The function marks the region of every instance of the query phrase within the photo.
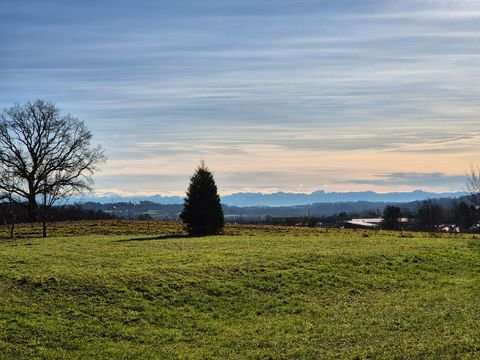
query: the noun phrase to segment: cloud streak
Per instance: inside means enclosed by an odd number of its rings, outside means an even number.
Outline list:
[[[149,192],[180,192],[196,164],[203,158],[217,172],[227,190],[254,188],[296,190],[302,186],[314,190],[324,186],[332,190],[374,186],[377,191],[421,186],[431,190],[458,190],[458,179],[476,158],[480,149],[479,140],[480,54],[478,43],[480,36],[480,6],[474,1],[374,1],[370,2],[264,1],[223,2],[209,0],[177,4],[148,1],[141,7],[134,7],[125,2],[86,2],[81,5],[51,1],[42,2],[42,6],[27,2],[11,3],[0,10],[0,105],[4,107],[39,97],[55,101],[61,108],[85,120],[99,142],[107,149],[110,160],[96,180],[101,188],[121,187],[123,191],[135,192],[142,175]],[[387,181],[371,174],[392,173],[410,174],[411,182],[398,178]],[[413,173],[445,173],[422,184]],[[228,172],[247,176],[227,176]],[[354,179],[374,179],[370,183]]]

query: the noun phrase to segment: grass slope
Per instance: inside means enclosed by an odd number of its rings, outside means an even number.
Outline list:
[[[76,226],[62,229],[64,235],[45,239],[0,240],[0,359],[42,358],[52,359],[167,358],[256,358],[261,359],[322,358],[475,359],[480,358],[480,241],[470,237],[402,238],[389,234],[340,231],[325,232],[304,229],[232,227],[226,230],[230,235],[200,238],[181,238],[175,226],[164,224],[166,236],[138,235],[101,235],[67,236]],[[132,225],[124,224],[126,234],[133,231]],[[78,228],[93,226],[79,223]]]

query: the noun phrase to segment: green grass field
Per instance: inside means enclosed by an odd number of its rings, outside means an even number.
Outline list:
[[[266,227],[230,226],[224,236],[197,238],[182,237],[178,224],[148,222],[107,222],[103,223],[53,224],[50,229],[53,236],[47,239],[29,238],[38,230],[30,227],[20,228],[18,240],[0,239],[0,359],[176,359],[244,358],[255,359],[439,359],[480,359],[480,240],[470,235],[451,237],[429,237],[426,233],[404,238],[395,233],[342,231]]]

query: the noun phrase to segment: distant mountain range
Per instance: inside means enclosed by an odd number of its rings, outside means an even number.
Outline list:
[[[379,193],[371,191],[355,192],[326,192],[321,190],[310,193],[298,193],[278,192],[269,194],[244,192],[223,196],[221,199],[223,204],[231,206],[243,207],[262,206],[276,207],[285,206],[296,206],[323,203],[350,202],[374,202],[397,203],[404,203],[429,199],[450,198],[459,198],[468,194],[464,192],[448,192],[442,193],[426,192],[421,190],[417,190],[410,192],[401,192]],[[90,202],[107,203],[130,202],[136,202],[147,201],[159,204],[179,204],[183,203],[183,197],[177,196],[164,196],[160,195],[144,196],[121,196],[117,194],[83,197],[75,200],[81,203]]]

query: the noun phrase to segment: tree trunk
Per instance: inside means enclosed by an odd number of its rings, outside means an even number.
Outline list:
[[[47,215],[46,217],[47,212],[47,208],[46,204],[47,200],[47,195],[45,191],[44,190],[43,196],[43,200],[42,219],[42,237],[45,238],[47,237],[47,225],[46,221]]]
[[[8,213],[10,221],[10,239],[13,239],[14,237],[14,233],[16,220],[16,216],[14,208],[14,203],[12,198],[10,194],[9,199],[9,208]]]
[[[29,203],[27,208],[29,220],[32,223],[36,222],[37,220],[38,206],[36,200],[37,199],[29,199]]]
[[[42,223],[42,237],[45,238],[47,237],[47,225],[45,217],[44,216]]]

